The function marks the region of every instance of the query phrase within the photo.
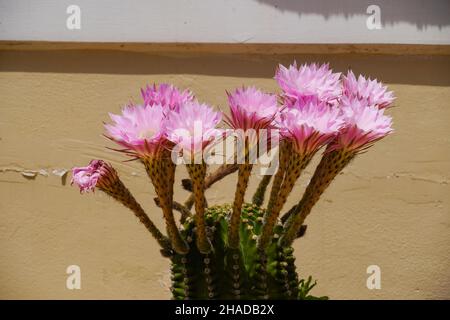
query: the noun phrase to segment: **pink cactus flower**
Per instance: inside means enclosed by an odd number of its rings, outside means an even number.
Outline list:
[[[295,62],[287,68],[280,64],[275,75],[275,79],[283,91],[282,97],[286,106],[290,107],[294,105],[297,100],[301,102],[300,106],[304,105],[311,101],[315,102],[314,100],[331,104],[335,104],[337,99],[342,95],[342,89],[340,79],[340,73],[333,73],[328,64],[319,65],[314,63],[309,65],[305,64],[298,68]]]
[[[339,109],[334,107],[331,107],[324,103],[309,102],[301,108],[294,106],[294,108],[288,108],[283,111],[281,115],[281,122],[279,126],[282,137],[292,140],[295,151],[301,154],[313,154],[319,149],[331,141],[337,134],[341,128],[344,122]]]
[[[393,132],[392,125],[392,118],[388,116],[384,115],[384,109],[380,109],[374,105],[369,105],[368,100],[355,98],[343,97],[341,103],[341,110],[344,121],[344,125],[337,137],[329,146],[328,151],[343,149],[354,152],[360,152],[370,147],[377,141],[383,138]]]
[[[121,115],[109,114],[114,124],[105,124],[106,136],[120,145],[126,148],[123,152],[127,153],[134,156],[142,156],[154,154],[160,150],[166,140],[164,127],[167,119],[166,115],[167,111],[160,105],[155,105],[151,108],[139,105],[135,106],[127,106],[123,108]]]
[[[388,108],[392,103],[395,99],[394,95],[392,91],[387,91],[387,87],[380,82],[376,80],[367,79],[360,74],[357,80],[354,74],[351,70],[347,72],[347,76],[343,76],[343,94],[349,97],[356,97],[360,99],[366,99],[369,105],[375,105],[380,108]]]
[[[253,129],[257,130],[262,129],[269,129],[274,127],[276,117],[278,116],[279,108],[278,108],[276,95],[265,93],[253,87],[245,87],[236,89],[233,93],[227,93],[230,109],[231,117],[226,116],[226,122],[234,129],[240,129],[244,130]]]
[[[177,112],[173,111],[169,113],[167,122],[165,126],[167,134],[167,138],[183,150],[191,154],[196,154],[202,151],[215,140],[221,136],[223,132],[221,129],[217,129],[216,126],[221,122],[221,112],[214,111],[211,107],[206,104],[200,104],[198,101],[186,102]]]
[[[141,93],[144,101],[144,105],[147,106],[161,105],[161,106],[170,108],[172,110],[179,111],[180,106],[188,102],[193,101],[194,97],[192,92],[190,90],[186,90],[182,91],[176,87],[170,84],[163,83],[158,85],[155,84],[152,86],[147,85],[145,89],[141,89]]]
[[[75,183],[80,189],[80,193],[85,193],[90,191],[94,191],[97,186],[104,184],[104,180],[115,174],[115,172],[113,168],[105,162],[101,160],[92,160],[87,167],[74,167],[72,170],[72,176],[71,185]]]

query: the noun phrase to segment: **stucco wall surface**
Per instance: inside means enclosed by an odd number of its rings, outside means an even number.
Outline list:
[[[5,40],[121,42],[142,42],[163,43],[170,42],[235,43],[239,44],[260,43],[361,43],[450,44],[450,20],[448,16],[450,4],[447,0],[376,0],[340,0],[328,1],[306,0],[198,0],[194,1],[180,0],[134,0],[132,6],[128,2],[117,0],[76,0],[18,0],[10,1],[0,0],[0,39]],[[79,28],[67,27],[74,25],[74,21],[78,21]],[[374,28],[374,21],[380,22],[378,26]]]
[[[319,282],[313,293],[337,299],[389,299],[450,298],[450,64],[450,56],[295,55],[282,55],[178,54],[164,55],[103,51],[45,51],[37,52],[1,51],[0,59],[0,298],[102,299],[121,298],[151,299],[169,298],[169,262],[159,256],[155,242],[127,209],[100,193],[82,195],[69,184],[70,177],[60,176],[64,171],[76,165],[83,165],[93,158],[104,158],[117,168],[123,180],[159,226],[163,225],[160,212],[153,203],[154,190],[138,162],[123,162],[124,156],[104,148],[113,144],[102,137],[102,121],[108,121],[107,111],[117,112],[131,99],[139,101],[139,88],[147,83],[167,81],[194,91],[199,99],[225,109],[226,103],[225,91],[244,84],[257,86],[267,90],[277,90],[273,75],[277,63],[327,61],[339,72],[348,68],[384,80],[397,95],[396,107],[388,111],[394,118],[395,133],[356,159],[330,187],[307,220],[308,230],[306,236],[295,243],[298,268],[303,276],[312,275]],[[232,201],[236,176],[229,176],[206,193],[211,204]],[[67,290],[66,285],[66,267],[74,264],[81,267],[82,290]],[[374,264],[381,267],[381,290],[368,290],[366,268]],[[314,169],[315,159],[299,182],[286,207],[290,207],[299,197]],[[247,196],[249,200],[260,178],[254,175]],[[176,198],[182,201],[188,194],[177,185]],[[185,169],[179,168],[177,178],[186,177]]]

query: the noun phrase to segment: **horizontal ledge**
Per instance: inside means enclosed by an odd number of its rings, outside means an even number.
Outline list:
[[[347,53],[370,54],[409,55],[450,55],[450,45],[396,44],[283,44],[279,43],[243,44],[221,43],[144,43],[94,42],[58,42],[36,41],[0,41],[0,50],[111,50],[152,53],[209,53],[242,54],[260,54],[264,55],[289,54],[343,54]]]

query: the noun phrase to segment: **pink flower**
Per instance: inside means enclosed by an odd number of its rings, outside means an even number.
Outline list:
[[[359,99],[366,99],[369,105],[375,105],[380,108],[386,108],[391,105],[395,98],[392,91],[387,91],[387,87],[381,83],[376,80],[367,79],[360,74],[357,80],[352,71],[348,71],[347,76],[343,76],[343,92],[345,96],[351,97],[355,97]]]
[[[234,93],[227,93],[230,109],[231,116],[227,118],[227,123],[234,129],[243,129],[241,130],[255,129],[255,130],[272,128],[274,124],[274,121],[278,114],[279,108],[278,108],[276,95],[265,93],[253,87],[245,87],[238,89],[236,89]]]
[[[74,167],[72,170],[72,177],[71,184],[76,184],[80,189],[80,193],[86,193],[84,192],[94,191],[95,187],[104,184],[103,180],[107,179],[113,175],[115,175],[115,172],[113,168],[102,160],[92,160],[87,167]]]
[[[167,134],[167,138],[182,149],[192,154],[195,154],[202,151],[207,146],[217,138],[222,135],[222,130],[215,128],[221,122],[221,113],[214,111],[211,107],[206,104],[200,104],[198,101],[186,102],[180,109],[179,112],[170,112],[166,125]]]
[[[147,85],[145,89],[141,89],[141,93],[144,101],[144,105],[147,106],[162,105],[160,106],[171,108],[169,109],[178,111],[181,105],[194,99],[193,93],[189,90],[180,91],[177,87],[170,84],[163,83],[159,85],[159,86],[155,84],[152,86]]]
[[[343,149],[350,151],[359,152],[369,148],[372,144],[393,132],[392,125],[392,118],[388,116],[384,115],[384,109],[380,109],[374,105],[369,105],[368,100],[362,99],[343,97],[341,103],[341,110],[344,121],[344,125],[336,139],[329,146],[328,151]]]
[[[138,156],[151,155],[159,151],[161,147],[166,140],[164,127],[166,120],[166,112],[163,107],[159,105],[155,105],[151,107],[137,106],[128,106],[122,109],[122,115],[109,114],[114,124],[105,124],[106,136],[127,149],[122,150],[129,154]]]
[[[340,81],[340,73],[333,73],[328,64],[319,65],[314,63],[309,65],[305,64],[298,68],[295,61],[289,68],[279,65],[275,75],[275,79],[283,91],[283,96],[285,104],[289,107],[293,105],[298,100],[305,104],[313,100],[334,104],[337,98],[341,96],[342,92]]]
[[[285,138],[293,141],[295,151],[302,154],[313,154],[320,148],[331,141],[336,135],[343,124],[343,120],[341,116],[338,108],[331,107],[324,103],[319,103],[309,102],[301,108],[289,108],[282,112],[281,117],[281,122],[279,126],[281,129],[281,135]]]

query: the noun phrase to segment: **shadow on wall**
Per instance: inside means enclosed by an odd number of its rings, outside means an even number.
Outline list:
[[[450,25],[450,1],[446,0],[379,0],[375,1],[371,0],[339,0],[335,1],[325,0],[254,0],[270,6],[282,11],[296,12],[300,15],[305,14],[314,14],[321,15],[327,19],[332,16],[342,16],[346,18],[356,15],[365,15],[368,6],[373,5],[378,5],[381,10],[382,23],[393,25],[404,22],[412,24],[421,30],[429,26],[437,26],[440,28]]]
[[[81,50],[61,51],[53,50],[51,51],[6,51],[0,52],[0,72],[31,72],[121,74],[195,74],[251,78],[272,78],[279,62],[287,66],[295,60],[300,64],[308,62],[329,62],[335,71],[345,72],[350,68],[356,73],[363,73],[369,77],[382,79],[387,83],[409,84],[443,86],[450,86],[450,73],[442,72],[444,70],[450,70],[450,56],[416,56],[353,54],[313,55],[294,55],[290,54],[276,55],[211,54],[180,54],[173,56],[154,55],[119,51],[98,51]]]

